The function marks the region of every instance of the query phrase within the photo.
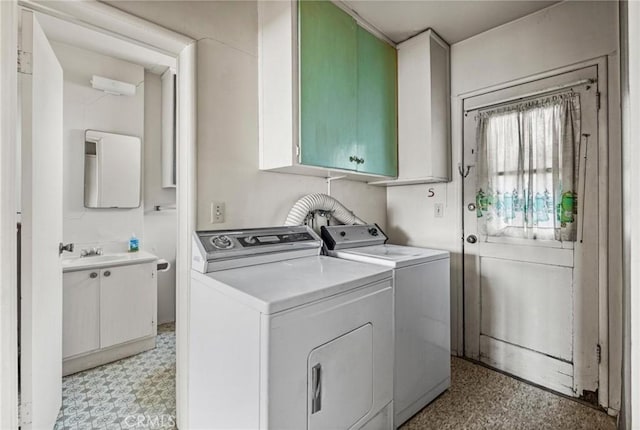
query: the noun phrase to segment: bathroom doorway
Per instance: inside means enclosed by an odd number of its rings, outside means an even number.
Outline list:
[[[24,428],[60,427],[79,424],[103,427],[114,422],[132,428],[158,421],[163,428],[176,427],[176,360],[175,346],[176,286],[177,249],[186,249],[177,227],[193,228],[190,216],[191,178],[179,179],[184,166],[189,167],[194,140],[193,122],[183,118],[193,118],[193,41],[101,4],[42,6],[29,3],[8,11],[20,22],[20,62],[19,120],[30,119],[26,129],[23,123],[16,166],[17,202],[10,210],[23,225],[20,278],[22,282],[19,300],[21,347],[15,370],[20,387],[20,426]],[[138,186],[138,201],[98,208],[87,203],[89,177],[99,178],[99,195],[107,195],[109,165],[122,196]],[[138,142],[131,151],[115,151],[110,158],[108,148],[116,145],[113,136]],[[36,265],[51,260],[51,273],[58,271],[56,277],[32,276],[44,267]],[[37,195],[46,197],[48,189],[59,205],[35,205]],[[41,136],[48,128],[61,139]],[[38,293],[46,288],[51,297],[43,301]],[[118,265],[122,258],[144,260]],[[70,252],[73,258],[60,259],[63,250]],[[51,241],[55,242],[55,255],[47,250]],[[168,145],[162,142],[162,134],[172,137]],[[121,167],[112,164],[124,153]],[[138,176],[131,174],[136,162],[139,166]],[[89,134],[94,130],[103,134],[98,139]],[[21,218],[20,209],[27,208],[28,216]],[[9,397],[7,411],[15,410]],[[61,364],[55,357],[65,356]]]

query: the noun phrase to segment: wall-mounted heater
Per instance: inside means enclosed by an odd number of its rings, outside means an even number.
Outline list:
[[[93,75],[91,80],[92,88],[103,91],[109,94],[116,95],[134,96],[136,92],[136,85],[103,77],[95,75]]]

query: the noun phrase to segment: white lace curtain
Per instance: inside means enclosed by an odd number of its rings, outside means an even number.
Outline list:
[[[476,193],[476,203],[480,232],[487,236],[502,236],[543,240],[576,241],[577,196],[580,144],[580,100],[577,94],[567,93],[479,113],[477,118],[478,182]]]

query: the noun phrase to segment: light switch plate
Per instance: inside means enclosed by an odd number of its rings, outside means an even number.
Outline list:
[[[225,202],[211,202],[210,219],[210,223],[214,224],[221,223],[225,222]]]

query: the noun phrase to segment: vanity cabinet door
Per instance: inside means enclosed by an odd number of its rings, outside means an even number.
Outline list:
[[[104,348],[156,334],[156,290],[157,284],[155,263],[140,264],[107,268],[101,270],[100,301],[100,347]]]
[[[99,270],[85,270],[87,271],[68,272],[63,274],[63,359],[95,350],[100,347],[100,285]]]

